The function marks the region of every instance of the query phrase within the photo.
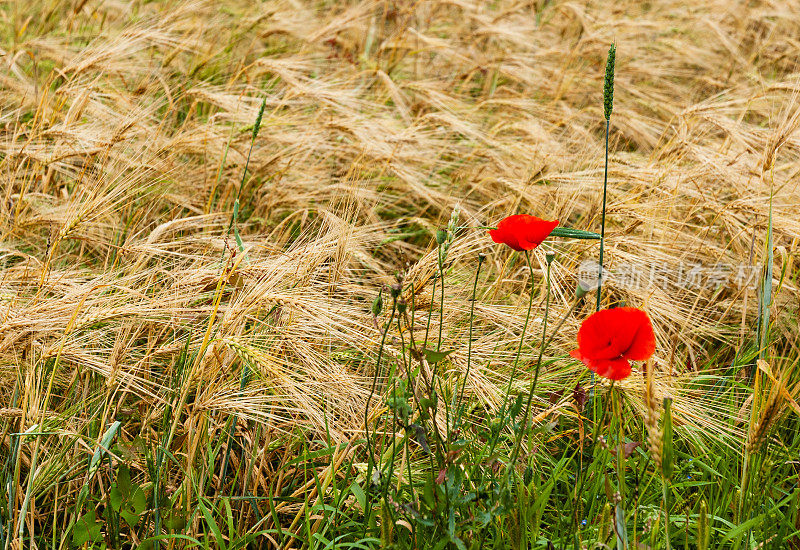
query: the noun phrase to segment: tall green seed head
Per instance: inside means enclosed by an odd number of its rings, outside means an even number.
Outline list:
[[[260,129],[265,108],[266,104],[266,95],[262,101],[258,113],[253,129],[252,139],[255,140]]]
[[[614,84],[615,62],[616,45],[612,43],[608,52],[605,74],[603,97],[604,105],[604,114],[606,121],[610,120],[613,107]]]
[[[700,503],[699,515],[697,523],[697,550],[708,550],[710,541],[710,525],[709,521],[708,508],[705,500],[703,499]]]
[[[605,542],[608,537],[610,532],[611,522],[611,503],[606,502],[602,510],[602,512],[599,527],[599,542]]]

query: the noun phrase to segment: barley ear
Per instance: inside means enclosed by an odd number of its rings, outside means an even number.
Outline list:
[[[648,434],[647,441],[651,457],[660,472],[662,466],[662,432],[659,426],[659,405],[656,399],[653,384],[653,367],[652,362],[648,362],[646,369],[644,398],[646,407],[645,422]]]

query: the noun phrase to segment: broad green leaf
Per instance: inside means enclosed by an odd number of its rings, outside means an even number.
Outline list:
[[[351,485],[350,490],[355,497],[359,504],[362,510],[366,510],[366,495],[363,489],[355,482]]]
[[[429,364],[435,364],[442,361],[449,355],[453,352],[453,350],[443,351],[438,351],[423,349],[422,351],[426,359]]]
[[[99,465],[102,455],[106,453],[114,436],[121,425],[121,421],[115,421],[104,434],[90,462],[89,471],[89,477],[92,478]]]
[[[124,498],[120,489],[116,486],[112,486],[109,496],[110,502],[112,508],[115,512],[119,512],[123,502]]]
[[[575,229],[564,227],[557,227],[549,234],[552,236],[576,239],[580,239],[599,240],[601,236],[597,233],[589,231]]]
[[[120,515],[131,528],[134,528],[138,522],[140,518],[139,514],[138,514],[126,509],[119,511]]]
[[[91,510],[78,519],[73,528],[73,532],[72,537],[74,545],[81,546],[88,542],[93,542],[99,539],[101,534],[101,525],[96,520],[95,510]]]
[[[122,494],[126,500],[130,497],[132,490],[130,475],[130,469],[125,465],[123,464],[119,466],[116,481],[117,486]]]
[[[132,509],[137,515],[141,515],[145,511],[147,507],[146,497],[143,491],[138,487],[134,491],[131,497],[130,501],[130,505]]]

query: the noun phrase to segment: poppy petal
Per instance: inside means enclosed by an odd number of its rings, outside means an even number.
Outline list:
[[[578,346],[583,354],[594,359],[612,359],[621,356],[626,347],[620,340],[620,332],[623,328],[617,320],[617,315],[610,313],[616,310],[602,310],[593,314],[583,321],[577,335]]]
[[[531,217],[534,220],[526,220],[524,224],[520,239],[520,246],[527,250],[533,249],[540,245],[550,234],[558,224],[558,220],[552,221],[546,221]]]
[[[583,322],[578,333],[578,345],[583,354],[595,359],[612,359],[620,356],[635,360],[644,360],[649,358],[655,350],[655,340],[651,323],[647,315],[644,311],[631,307],[621,307],[612,309],[602,310],[593,314]]]
[[[642,312],[643,318],[635,335],[631,344],[624,354],[624,357],[631,360],[643,361],[649,359],[655,351],[656,345],[655,335],[649,318]]]
[[[559,221],[547,221],[533,216],[521,214],[509,216],[499,222],[497,228],[488,231],[494,242],[504,244],[517,251],[532,250],[544,241],[557,225]]]
[[[628,360],[623,358],[608,360],[588,360],[587,367],[600,376],[614,380],[621,380],[628,377],[631,373],[631,366]]]
[[[584,320],[577,334],[578,346],[570,355],[581,360],[591,370],[599,375],[615,380],[620,380],[630,375],[631,369],[629,360],[648,360],[655,351],[655,338],[651,321],[645,312],[636,308],[622,307],[595,312]]]
[[[500,226],[494,230],[490,230],[489,233],[492,239],[495,243],[504,244],[517,251],[521,251],[523,250],[520,246],[518,240],[514,234],[508,231],[507,227],[502,227],[502,221]]]

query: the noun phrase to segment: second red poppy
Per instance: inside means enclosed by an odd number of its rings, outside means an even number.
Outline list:
[[[569,354],[580,360],[591,370],[601,376],[614,380],[622,380],[631,374],[630,360],[641,361],[649,359],[655,351],[655,337],[651,321],[644,311],[631,307],[621,307],[598,311],[584,320],[577,334],[578,348]]]

